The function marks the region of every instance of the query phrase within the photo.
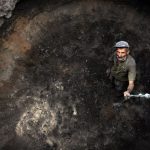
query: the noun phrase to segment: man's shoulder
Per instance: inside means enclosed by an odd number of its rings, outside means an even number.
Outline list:
[[[128,62],[130,64],[136,64],[135,59],[130,55],[128,55],[127,63]]]

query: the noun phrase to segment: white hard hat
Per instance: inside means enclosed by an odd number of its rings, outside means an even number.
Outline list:
[[[114,47],[119,48],[129,48],[129,46],[128,42],[124,41],[120,41],[116,43]]]

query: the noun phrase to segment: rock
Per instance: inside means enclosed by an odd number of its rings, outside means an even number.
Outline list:
[[[145,47],[150,40],[149,32],[150,30],[150,25],[149,15],[144,10],[138,11],[130,2],[126,4],[112,1],[72,1],[68,0],[56,1],[52,0],[36,1],[31,0],[29,1],[20,1],[17,7],[13,18],[8,19],[6,28],[2,28],[5,34],[1,34],[0,55],[0,64],[1,68],[0,77],[0,149],[5,150],[32,150],[42,150],[46,149],[67,150],[89,149],[94,150],[122,150],[127,149],[138,150],[143,146],[144,148],[149,146],[150,133],[149,129],[150,121],[149,116],[150,114],[149,101],[142,102],[131,101],[126,105],[115,108],[113,106],[115,100],[115,93],[111,87],[105,73],[108,63],[107,59],[111,52],[115,41],[122,39],[127,39],[132,47],[131,51],[134,55],[143,78],[139,78],[139,82],[143,84],[139,89],[137,85],[137,90],[149,90],[149,69],[150,65],[149,61],[150,53],[148,46]],[[17,1],[1,1],[1,16],[2,20],[10,17],[13,9]],[[143,7],[139,4],[138,8]]]

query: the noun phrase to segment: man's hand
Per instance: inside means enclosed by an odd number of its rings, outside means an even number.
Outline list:
[[[129,91],[125,91],[124,94],[125,99],[127,99],[131,96],[130,95]]]
[[[130,94],[132,91],[134,87],[134,81],[129,81],[129,85],[128,86],[127,91],[124,92],[124,95],[125,99],[129,99],[130,95]]]

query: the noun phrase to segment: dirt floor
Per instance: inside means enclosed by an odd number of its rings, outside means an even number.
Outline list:
[[[0,74],[0,149],[5,150],[83,150],[149,150],[150,146],[149,142],[150,138],[150,121],[149,117],[150,113],[150,100],[140,99],[133,99],[119,106],[114,105],[115,102],[122,102],[122,99],[117,99],[115,92],[106,76],[106,71],[110,54],[114,51],[113,47],[115,42],[119,40],[127,40],[131,47],[131,54],[135,58],[137,65],[137,77],[135,93],[148,93],[150,86],[150,70],[149,72],[150,63],[149,59],[150,53],[150,29],[149,25],[150,23],[148,6],[135,1],[132,3],[128,2],[124,3],[115,1],[47,1],[22,1],[17,6],[11,19],[7,20],[1,28],[0,37],[1,42],[0,59],[0,65],[1,69]]]

